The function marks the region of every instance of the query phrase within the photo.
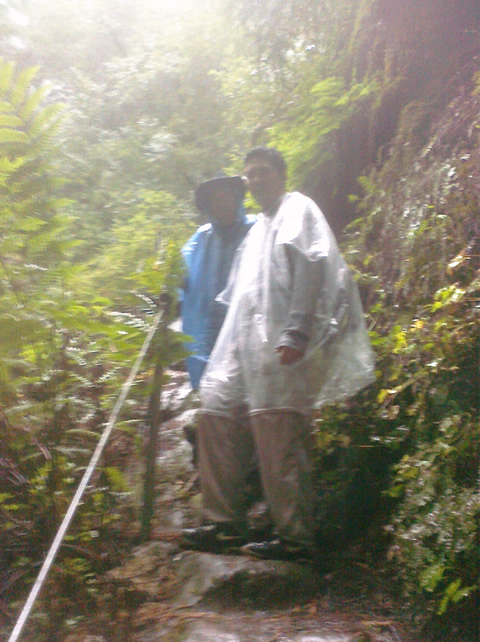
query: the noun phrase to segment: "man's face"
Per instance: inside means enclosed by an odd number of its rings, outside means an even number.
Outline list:
[[[206,209],[210,217],[213,221],[221,226],[227,227],[235,222],[237,211],[237,199],[233,190],[222,186],[218,186],[211,189],[206,198]]]
[[[245,166],[244,174],[247,180],[248,189],[255,199],[264,210],[268,209],[284,192],[285,188],[285,177],[283,173],[275,169],[266,159],[258,158],[253,158]]]

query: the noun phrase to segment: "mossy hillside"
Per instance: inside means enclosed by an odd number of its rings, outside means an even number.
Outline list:
[[[478,482],[480,455],[479,411],[480,407],[480,323],[479,116],[480,98],[475,83],[468,83],[438,116],[429,103],[416,101],[404,107],[387,159],[360,180],[365,196],[356,202],[363,216],[350,226],[344,239],[345,254],[357,273],[377,357],[377,383],[346,407],[328,410],[319,420],[319,443],[324,451],[319,463],[324,485],[330,474],[326,502],[337,521],[337,527],[350,529],[353,535],[373,521],[389,534],[389,556],[403,580],[406,593],[433,596],[429,606],[440,613],[469,595],[473,599],[478,586],[480,496]]]

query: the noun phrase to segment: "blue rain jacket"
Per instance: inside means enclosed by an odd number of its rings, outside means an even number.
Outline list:
[[[193,352],[186,361],[192,387],[197,390],[202,375],[224,320],[227,310],[227,306],[215,300],[218,294],[225,288],[235,252],[256,220],[255,216],[245,215],[243,204],[238,209],[237,220],[232,226],[224,227],[209,223],[200,227],[187,242],[182,250],[187,269],[187,273],[183,294],[182,311],[183,333],[193,338],[193,342],[186,346]]]

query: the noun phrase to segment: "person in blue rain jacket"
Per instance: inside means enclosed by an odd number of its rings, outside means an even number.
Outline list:
[[[246,189],[243,179],[239,176],[221,176],[202,183],[197,189],[195,195],[196,205],[199,211],[208,217],[210,222],[200,227],[187,242],[182,250],[187,270],[183,291],[182,310],[182,331],[194,340],[188,346],[192,353],[187,359],[186,363],[193,390],[198,389],[201,378],[226,314],[227,306],[217,301],[216,297],[225,287],[236,250],[239,246],[256,220],[254,216],[246,215],[243,206],[243,201]]]

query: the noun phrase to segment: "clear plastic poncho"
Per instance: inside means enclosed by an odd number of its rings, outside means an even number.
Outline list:
[[[232,416],[240,406],[247,405],[251,413],[273,410],[295,411],[308,416],[313,408],[350,396],[370,383],[374,377],[374,362],[357,287],[339,250],[332,232],[322,213],[312,200],[297,192],[284,195],[276,212],[272,216],[260,215],[237,254],[226,289],[220,296],[229,309],[200,385],[204,412]],[[281,345],[294,345],[298,338],[308,339],[303,358],[291,365],[281,365],[276,348]]]

